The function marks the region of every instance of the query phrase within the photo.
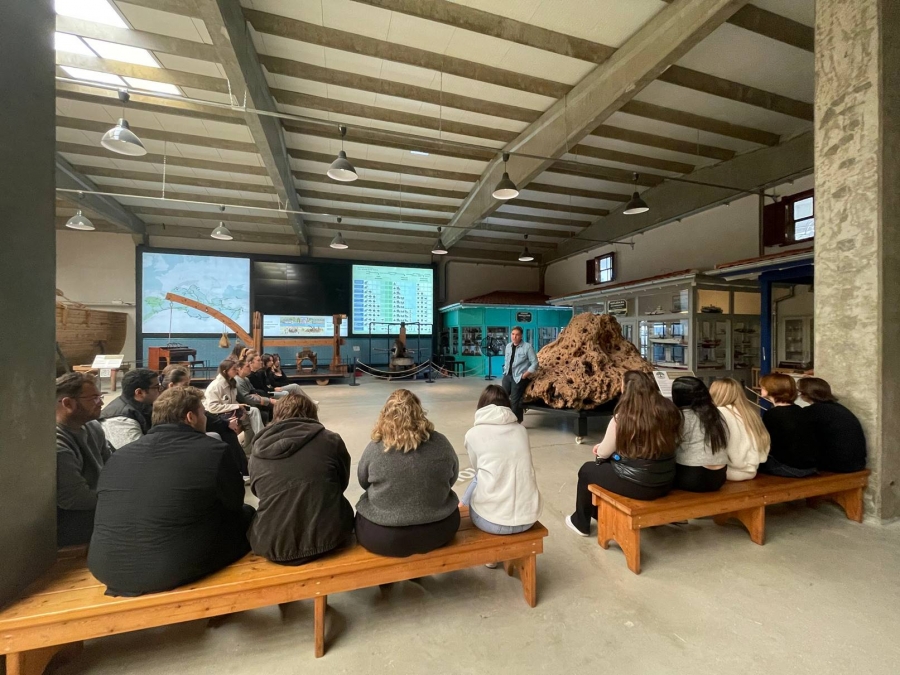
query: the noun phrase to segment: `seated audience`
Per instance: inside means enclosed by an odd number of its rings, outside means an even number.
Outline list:
[[[249,455],[253,437],[262,430],[263,424],[258,409],[241,404],[238,400],[238,394],[235,379],[237,372],[237,362],[227,359],[219,364],[217,377],[208,385],[204,403],[206,410],[223,418],[237,417],[244,432],[243,445],[245,452]]]
[[[727,464],[727,425],[715,405],[705,384],[697,377],[679,377],[673,381],[672,402],[682,411],[683,421],[679,442],[676,451],[676,474],[675,487],[682,490],[697,492],[711,492],[720,489],[726,480]]]
[[[623,379],[624,390],[620,397],[601,443],[592,448],[597,460],[584,464],[579,470],[575,511],[565,519],[567,526],[581,536],[589,536],[591,521],[597,515],[588,486],[594,484],[626,497],[643,500],[652,500],[665,496],[672,489],[676,472],[675,452],[679,439],[682,417],[674,403],[662,396],[652,376],[638,371],[627,371]]]
[[[247,347],[237,340],[228,359],[236,362],[240,360]]]
[[[166,591],[201,578],[234,562],[250,550],[246,534],[255,510],[244,504],[244,486],[238,468],[225,443],[205,435],[206,421],[202,390],[190,387],[174,387],[161,395],[154,406],[151,430],[144,437],[115,452],[104,468],[97,489],[98,497],[94,531],[88,554],[88,567],[93,575],[108,587],[107,594],[131,596]]]
[[[383,556],[400,557],[429,552],[452,541],[460,523],[458,500],[453,488],[458,476],[458,458],[451,444],[427,418],[418,398],[408,390],[398,389],[389,396],[372,431],[372,440],[364,451],[358,465],[358,481],[365,491],[357,503],[356,534],[358,542],[369,551]]]
[[[465,436],[465,444],[475,475],[462,500],[463,504],[468,505],[471,521],[478,528],[489,533],[501,535],[514,534],[528,530],[540,518],[542,501],[535,476],[527,430],[521,426],[512,410],[508,394],[498,385],[488,385],[479,399],[475,415],[474,426]]]
[[[813,430],[817,469],[823,471],[846,473],[865,470],[867,454],[866,442],[862,427],[856,416],[839,402],[832,392],[830,386],[824,379],[813,377],[804,377],[799,380],[798,386],[801,398],[810,405],[802,409]]]
[[[710,387],[710,393],[724,420],[728,429],[728,441],[726,449],[728,460],[726,475],[728,481],[741,481],[753,479],[756,475],[759,464],[765,462],[769,454],[770,439],[758,409],[747,399],[742,383],[730,378],[713,381]]]
[[[267,387],[267,391],[274,392],[273,396],[277,399],[290,393],[302,395],[306,395],[302,388],[297,383],[292,383],[281,372],[280,377],[276,374],[274,368],[274,356],[267,354],[263,354],[261,359]]]
[[[149,431],[151,424],[152,407],[161,390],[157,374],[152,370],[140,368],[128,372],[124,375],[121,385],[121,395],[104,407],[100,417],[108,441],[113,448],[117,449],[138,439]]]
[[[275,398],[269,398],[267,390],[254,387],[249,378],[251,374],[251,366],[247,360],[242,360],[237,363],[237,373],[235,377],[235,381],[238,394],[238,401],[243,404],[250,406],[259,410],[262,421],[266,424],[271,418],[271,409],[275,402]]]
[[[280,355],[276,353],[272,355],[272,381],[278,386],[284,386],[290,382],[286,375],[283,373]]]
[[[247,457],[240,443],[239,434],[241,430],[240,422],[236,416],[224,417],[205,411],[207,420],[206,425],[207,435],[214,435],[227,444],[241,470],[243,476],[248,475]],[[191,374],[187,368],[177,365],[169,365],[163,370],[161,387],[165,390],[176,387],[186,387],[191,385]]]
[[[64,375],[56,380],[56,438],[57,542],[59,547],[84,544],[88,543],[92,534],[97,497],[97,483],[102,468],[111,455],[102,426],[96,421],[101,413],[103,399],[92,375],[74,372]]]
[[[758,467],[760,472],[787,477],[806,477],[816,473],[815,431],[812,427],[812,421],[794,401],[797,397],[797,390],[795,382],[791,376],[781,373],[771,373],[760,378],[761,396],[774,405],[762,415],[763,422],[770,436],[771,446],[767,460]]]
[[[250,462],[250,483],[252,492],[259,498],[258,510],[248,535],[253,552],[279,564],[300,565],[316,559],[341,546],[353,531],[354,517],[353,508],[343,494],[349,484],[351,458],[340,435],[327,429],[318,421],[316,405],[307,396],[290,394],[276,402],[273,422],[256,437]]]

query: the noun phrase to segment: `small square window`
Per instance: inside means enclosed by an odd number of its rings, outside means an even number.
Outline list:
[[[794,241],[803,241],[814,238],[815,234],[815,219],[811,217],[803,220],[795,221],[794,228]]]
[[[601,256],[596,259],[596,283],[608,283],[614,279],[614,253],[610,253],[605,255]]]

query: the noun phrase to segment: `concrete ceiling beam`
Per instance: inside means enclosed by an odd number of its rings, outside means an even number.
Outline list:
[[[526,155],[517,157],[510,173],[512,180],[522,189],[554,163],[554,159],[536,159],[529,156],[558,158],[611,116],[630,102],[648,84],[708,35],[745,3],[735,0],[679,0],[652,18],[603,64],[591,72],[567,95],[550,108],[504,149]],[[450,224],[455,226],[444,243],[452,244],[464,235],[467,228],[497,210],[502,203],[492,197],[492,193],[504,170],[503,162],[493,159]]]

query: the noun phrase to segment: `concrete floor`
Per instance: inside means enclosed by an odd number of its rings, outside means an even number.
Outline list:
[[[196,674],[390,673],[613,673],[617,675],[758,673],[791,675],[845,673],[895,674],[900,671],[900,524],[885,526],[854,524],[831,504],[814,511],[799,503],[768,509],[768,544],[756,547],[739,526],[718,527],[706,519],[644,531],[642,551],[644,572],[638,577],[627,570],[620,549],[600,550],[594,538],[579,538],[566,529],[562,518],[573,509],[576,472],[602,434],[602,424],[594,421],[584,445],[575,445],[572,422],[531,414],[525,416],[545,506],[542,520],[551,533],[538,560],[538,606],[532,610],[524,603],[519,582],[498,570],[479,568],[400,583],[385,591],[375,588],[329,596],[326,657],[314,660],[311,600],[226,616],[213,627],[201,621],[89,641],[81,657],[59,671],[60,675],[82,673],[151,675],[176,672]],[[319,402],[322,422],[342,435],[355,461],[360,456],[378,412],[388,393],[402,384],[361,379],[360,388],[336,385],[308,389]],[[422,398],[438,430],[447,435],[459,452],[461,470],[469,465],[462,442],[484,382],[482,378],[405,384]],[[361,491],[352,478],[348,496],[353,504]],[[457,485],[460,495],[470,480],[464,478]]]

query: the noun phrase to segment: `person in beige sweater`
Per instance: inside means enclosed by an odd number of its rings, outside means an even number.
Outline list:
[[[728,428],[728,442],[726,448],[728,459],[726,475],[728,481],[741,481],[753,479],[760,464],[766,461],[770,445],[770,438],[759,413],[745,395],[743,386],[736,380],[729,378],[714,381],[710,387],[710,393]]]
[[[238,417],[244,432],[242,444],[248,455],[252,444],[253,437],[262,430],[264,426],[258,410],[241,404],[238,400],[237,386],[235,380],[237,372],[237,363],[229,358],[220,363],[217,376],[208,386],[205,393],[204,404],[207,411],[223,417]]]

